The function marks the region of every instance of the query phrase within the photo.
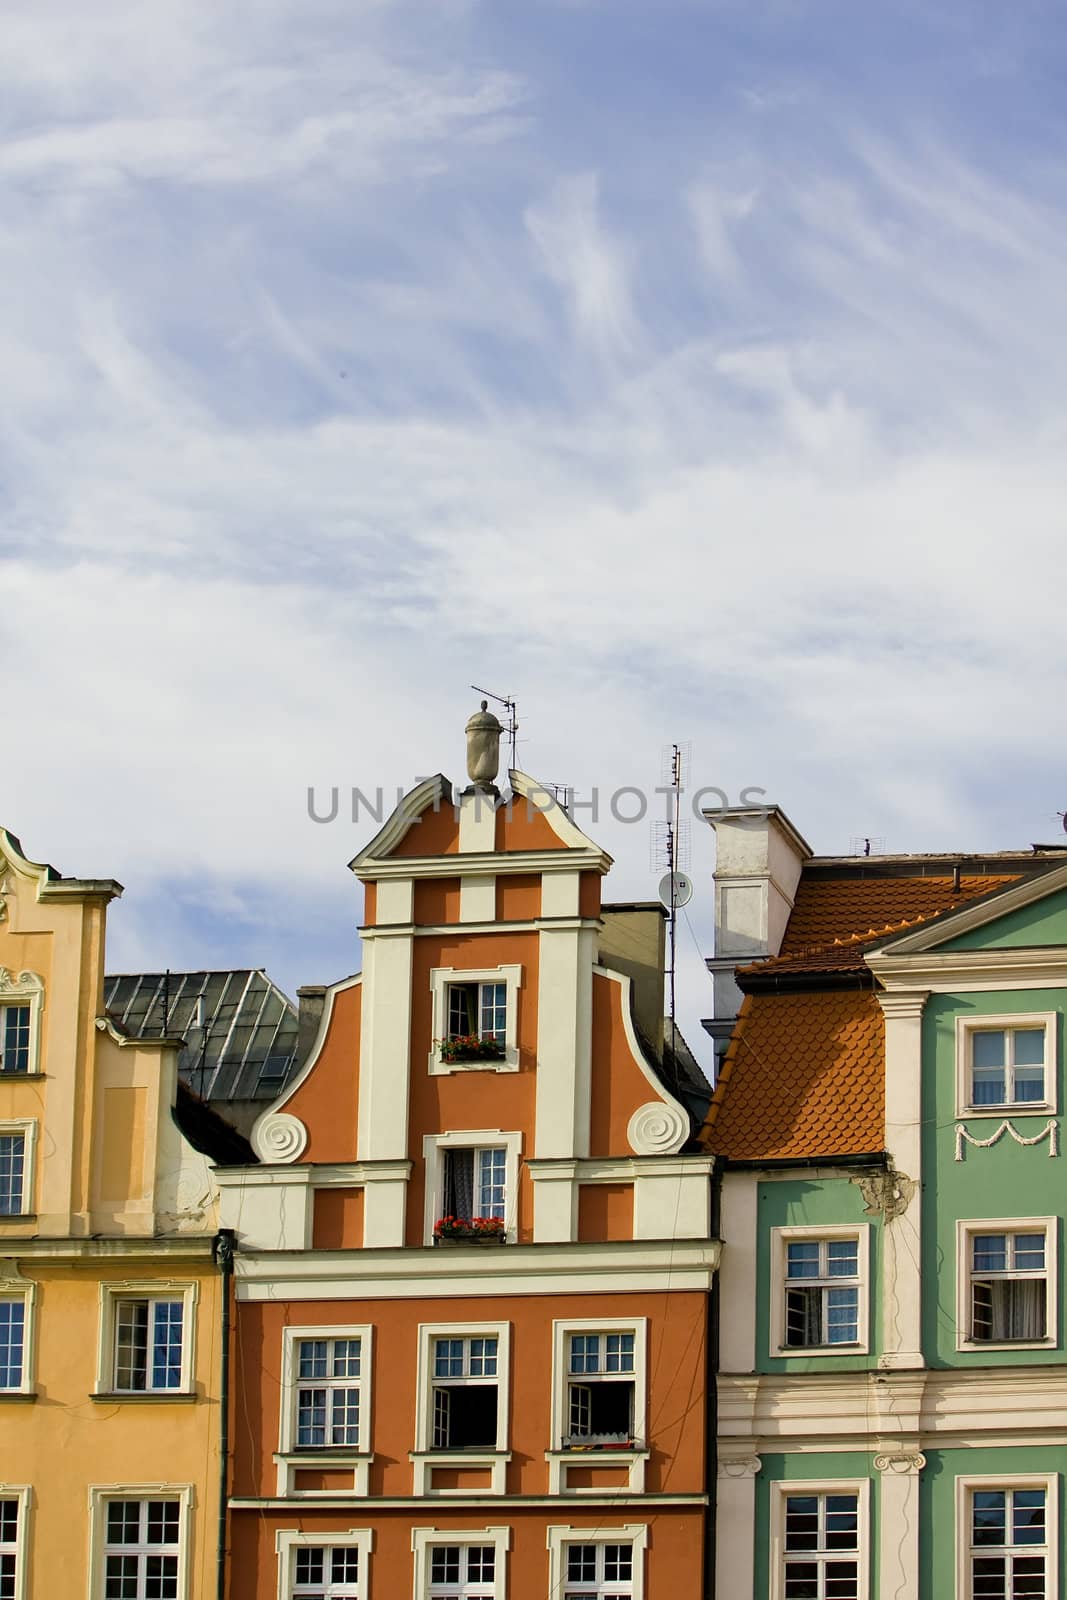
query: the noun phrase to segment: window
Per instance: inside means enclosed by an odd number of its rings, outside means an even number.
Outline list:
[[[29,1495],[28,1488],[15,1491],[5,1487],[0,1493],[0,1600],[20,1600],[24,1593],[24,1553],[26,1541],[26,1520]]]
[[[1049,1600],[1058,1593],[1055,1534],[1057,1514],[1056,1477],[1043,1475],[1005,1481],[987,1477],[957,1479],[957,1557],[960,1569],[957,1588],[961,1600]]]
[[[333,1461],[352,1472],[352,1493],[366,1495],[370,1460],[370,1391],[373,1329],[369,1326],[336,1325],[286,1328],[282,1339],[282,1396],[278,1461],[278,1495],[313,1494],[324,1491],[299,1489],[301,1467],[319,1468]]]
[[[493,1545],[436,1545],[430,1550],[430,1578],[428,1594],[436,1600],[491,1600],[494,1594],[496,1553]]]
[[[958,1115],[1002,1114],[1005,1108],[1044,1110],[1055,1109],[1055,1046],[1057,1031],[1055,1014],[1036,1014],[999,1018],[962,1017],[957,1019],[957,1083]]]
[[[115,1351],[114,1390],[120,1392],[137,1392],[181,1389],[183,1375],[182,1352],[184,1304],[183,1299],[118,1299],[115,1306]]]
[[[867,1349],[868,1255],[868,1226],[802,1226],[771,1230],[775,1288],[772,1303],[771,1330],[771,1354],[780,1356],[801,1352],[829,1356],[836,1352],[861,1353]]]
[[[595,1448],[601,1461],[613,1450],[630,1469],[628,1488],[642,1493],[648,1448],[645,1438],[647,1367],[647,1323],[644,1318],[612,1323],[594,1318],[554,1322],[554,1363],[552,1443],[548,1456],[550,1471],[550,1493],[579,1492],[568,1488],[568,1474],[588,1460],[582,1453]]]
[[[772,1485],[773,1531],[773,1600],[867,1600],[869,1559],[867,1529],[869,1485],[866,1481],[779,1482]]]
[[[192,1392],[195,1319],[196,1285],[154,1281],[142,1283],[120,1282],[100,1284],[101,1327],[97,1382],[98,1396],[138,1396],[162,1398]]]
[[[429,975],[432,997],[432,1041],[428,1063],[430,1075],[441,1075],[463,1070],[518,1071],[518,998],[522,980],[521,965],[504,965],[488,969],[434,968]],[[454,1040],[483,1042],[481,1050],[472,1043],[468,1049],[442,1049],[442,1044]]]
[[[803,1347],[839,1344],[854,1345],[858,1342],[859,1292],[858,1238],[844,1238],[835,1240],[793,1240],[786,1244],[786,1301],[785,1312],[786,1346]]]
[[[1055,1343],[1055,1296],[1052,1287],[1056,1237],[1054,1219],[1017,1220],[1010,1223],[999,1221],[961,1223],[958,1323],[958,1347],[973,1348],[1010,1344],[1028,1346]]]
[[[627,1525],[620,1527],[597,1527],[589,1530],[567,1527],[549,1527],[550,1576],[549,1593],[561,1600],[626,1600],[640,1600],[643,1593],[643,1566],[648,1529],[643,1525]]]
[[[563,1440],[564,1447],[594,1443],[616,1443],[626,1449],[633,1441],[634,1409],[635,1333],[631,1332],[570,1333],[567,1337],[568,1357],[566,1433]]]
[[[25,1213],[24,1201],[26,1186],[26,1135],[22,1132],[0,1132],[0,1215],[20,1215]]]
[[[176,1499],[114,1499],[107,1500],[105,1511],[103,1600],[179,1600],[182,1507]]]
[[[411,1457],[416,1467],[414,1493],[431,1492],[434,1469],[450,1463],[489,1466],[492,1470],[492,1493],[504,1493],[507,1441],[509,1329],[507,1324],[470,1324],[420,1326],[416,1448]]]
[[[296,1446],[301,1449],[330,1446],[358,1446],[360,1441],[361,1341],[359,1337],[298,1340],[296,1354],[298,1373],[296,1392]]]
[[[448,1023],[447,1037],[454,1038],[476,1035],[483,1040],[489,1040],[503,1047],[506,1039],[507,988],[504,982],[485,983],[454,983],[447,985]]]
[[[784,1594],[787,1600],[810,1597],[814,1600],[859,1600],[859,1533],[858,1496],[854,1493],[813,1495],[792,1494],[785,1497]]]
[[[488,1527],[480,1530],[448,1531],[431,1528],[415,1528],[412,1534],[412,1543],[415,1554],[415,1600],[502,1600],[506,1591],[505,1578],[506,1553],[510,1537],[509,1529]]]
[[[22,1391],[24,1381],[26,1332],[26,1300],[22,1298],[0,1299],[0,1391]]]
[[[27,1074],[30,1070],[31,1042],[31,1007],[29,1003],[0,1005],[0,1074]]]
[[[441,1216],[470,1220],[476,1217],[488,1217],[504,1220],[506,1211],[506,1150],[502,1147],[453,1149],[444,1151],[444,1175]]]
[[[478,1218],[489,1218],[503,1224],[504,1238],[513,1242],[516,1237],[518,1182],[522,1135],[495,1129],[457,1131],[423,1137],[423,1148],[426,1171],[424,1226],[424,1244],[434,1244],[436,1224],[446,1217],[469,1223]]]
[[[276,1534],[276,1547],[279,1557],[279,1594],[282,1600],[363,1600],[368,1592],[368,1572],[373,1536],[371,1529],[355,1529],[327,1535],[329,1543],[322,1542],[322,1536],[284,1528]]]
[[[39,1071],[38,1054],[40,1022],[44,986],[41,979],[33,972],[23,971],[15,974],[0,966],[0,1075],[32,1075]]]
[[[433,1404],[432,1449],[495,1449],[498,1417],[498,1337],[438,1338],[433,1339]]]

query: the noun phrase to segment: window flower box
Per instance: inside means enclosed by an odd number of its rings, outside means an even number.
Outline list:
[[[449,1064],[486,1061],[493,1062],[505,1060],[505,1046],[495,1039],[473,1034],[457,1035],[435,1041],[441,1062]]]
[[[447,1216],[438,1220],[434,1226],[434,1245],[481,1245],[502,1244],[506,1242],[506,1229],[503,1219],[488,1217],[459,1218]]]
[[[641,1442],[624,1433],[602,1433],[604,1434],[571,1435],[564,1438],[562,1442],[563,1450],[569,1453],[603,1451],[630,1451],[644,1448]]]

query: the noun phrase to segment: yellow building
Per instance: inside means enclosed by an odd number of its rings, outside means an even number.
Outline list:
[[[115,881],[69,879],[26,858],[17,839],[0,828],[0,1600],[81,1595],[93,1600],[198,1600],[215,1594],[219,1537],[222,1328],[227,1240],[219,1252],[212,1160],[234,1159],[233,1133],[178,1082],[178,1041],[128,1038],[103,1012],[106,906],[122,889]]]

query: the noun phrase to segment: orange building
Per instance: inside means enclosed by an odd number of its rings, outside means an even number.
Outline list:
[[[222,1222],[238,1234],[230,1578],[231,1599],[336,1600],[612,1600],[701,1593],[708,1511],[708,1307],[720,1246],[711,1236],[713,1160],[698,1149],[699,1093],[662,1038],[663,915],[657,906],[601,906],[601,879],[612,863],[543,789],[517,771],[501,799],[479,759],[494,743],[491,720],[475,718],[468,765],[477,782],[456,798],[443,776],[421,783],[351,866],[366,890],[363,972],[327,989],[319,1036],[302,1070],[252,1131],[260,1166],[220,1170]]]

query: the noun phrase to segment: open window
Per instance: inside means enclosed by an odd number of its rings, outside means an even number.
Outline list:
[[[551,1494],[596,1493],[598,1470],[623,1471],[628,1491],[641,1494],[650,1450],[646,1437],[647,1380],[647,1319],[618,1322],[578,1319],[554,1322],[554,1374],[551,1448],[546,1453]]]
[[[508,1324],[465,1324],[436,1326],[424,1325],[420,1328],[416,1449],[411,1456],[416,1465],[415,1494],[431,1491],[434,1470],[450,1463],[462,1469],[472,1464],[489,1472],[492,1493],[503,1493],[508,1431]]]
[[[432,1076],[465,1070],[518,1071],[518,1003],[523,969],[517,964],[485,969],[434,968],[430,975],[433,1003],[432,1018],[433,1034],[428,1066]]]
[[[572,1333],[568,1335],[567,1415],[563,1447],[613,1444],[628,1449],[634,1438],[635,1336],[633,1332]]]
[[[776,1356],[795,1354],[824,1355],[864,1353],[868,1347],[867,1314],[869,1295],[869,1226],[800,1226],[772,1229],[772,1284],[771,1355]]]
[[[436,1450],[494,1449],[496,1445],[499,1407],[498,1378],[498,1340],[497,1336],[456,1338],[440,1336],[433,1339],[433,1375],[432,1384],[433,1414],[431,1447]]]
[[[442,1239],[472,1242],[514,1241],[516,1237],[519,1163],[523,1135],[495,1129],[453,1131],[423,1137],[423,1148],[426,1167],[424,1241],[428,1245]]]
[[[1041,1219],[961,1223],[959,1249],[958,1348],[978,1349],[1001,1346],[1041,1347],[1055,1343],[1055,1270],[1056,1238],[1055,1219]]]

